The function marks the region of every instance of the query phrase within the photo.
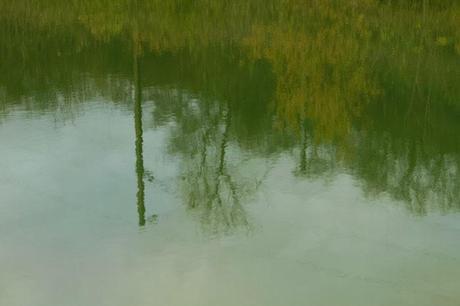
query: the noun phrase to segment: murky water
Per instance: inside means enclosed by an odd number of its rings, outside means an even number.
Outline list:
[[[456,1],[205,1],[71,1],[67,3],[23,0],[0,5],[0,306],[121,305],[459,305],[460,298],[460,9]]]

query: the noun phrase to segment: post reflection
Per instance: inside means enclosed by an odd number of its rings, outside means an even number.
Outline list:
[[[139,67],[139,55],[136,47],[134,48],[133,65],[134,89],[134,112],[135,134],[136,169],[137,187],[137,191],[136,196],[137,200],[138,222],[139,226],[144,226],[146,221],[145,214],[145,189],[144,176],[145,172],[143,158],[143,137],[142,114],[142,92]]]

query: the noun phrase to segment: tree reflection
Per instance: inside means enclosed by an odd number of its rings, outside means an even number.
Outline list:
[[[195,99],[183,92],[174,92],[162,97],[162,103],[175,106],[170,110],[177,123],[171,134],[170,153],[176,155],[180,155],[180,177],[179,188],[181,197],[191,213],[199,218],[202,225],[208,232],[216,234],[223,233],[239,228],[249,228],[249,224],[245,209],[242,204],[245,197],[249,196],[252,190],[244,185],[244,179],[238,175],[237,165],[229,162],[228,150],[235,145],[231,143],[231,132],[234,114],[229,103],[223,103],[206,99]]]
[[[70,1],[71,9],[64,9],[58,1],[20,1],[15,5],[0,3],[0,96],[2,113],[19,106],[39,112],[64,110],[66,115],[75,116],[81,104],[99,95],[123,108],[132,107],[127,101],[134,100],[134,115],[138,212],[140,226],[145,224],[145,196],[142,127],[142,97],[155,100],[154,125],[170,127],[169,153],[180,157],[181,195],[188,208],[199,215],[204,225],[216,232],[249,225],[244,199],[256,190],[257,183],[249,184],[239,173],[238,159],[231,156],[237,152],[268,160],[280,152],[293,152],[296,163],[294,174],[299,178],[332,177],[340,171],[350,173],[369,196],[386,194],[402,202],[413,213],[423,215],[434,209],[446,212],[460,209],[460,144],[458,140],[460,125],[459,83],[460,7],[456,1],[309,1],[286,0],[242,1],[127,1]],[[129,75],[134,75],[134,99],[130,98],[133,88]],[[142,83],[139,69],[142,49]]]
[[[237,186],[228,169],[226,152],[229,145],[229,130],[232,123],[232,113],[228,107],[224,110],[220,110],[215,114],[207,113],[208,117],[210,115],[218,116],[208,128],[203,131],[195,131],[202,134],[202,142],[197,144],[196,151],[198,153],[192,155],[184,161],[190,163],[187,168],[183,178],[184,183],[182,187],[189,208],[196,209],[201,211],[201,219],[204,225],[214,233],[221,231],[227,231],[238,226],[248,226],[248,223],[245,211],[241,204],[241,191]],[[198,167],[193,166],[199,161]]]

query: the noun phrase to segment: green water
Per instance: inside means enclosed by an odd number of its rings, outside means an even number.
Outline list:
[[[460,305],[460,4],[456,1],[234,0],[64,1],[0,0],[0,306],[249,305],[325,306],[344,305]]]

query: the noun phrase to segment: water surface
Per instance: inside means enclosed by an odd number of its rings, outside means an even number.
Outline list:
[[[13,306],[110,305],[456,305],[460,304],[460,8],[456,1],[183,1],[70,1],[66,3],[23,0],[0,5],[0,304]]]

